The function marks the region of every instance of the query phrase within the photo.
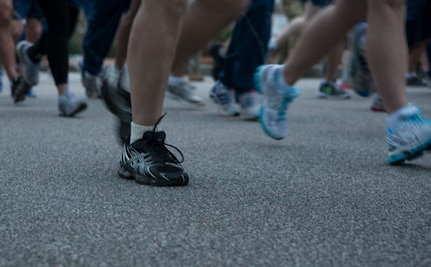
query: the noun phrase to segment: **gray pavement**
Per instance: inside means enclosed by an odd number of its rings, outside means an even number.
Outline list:
[[[316,98],[318,79],[304,79],[297,84],[303,94],[292,106],[288,114],[290,130],[287,140],[275,141],[265,136],[258,123],[218,116],[216,106],[209,101],[208,93],[213,81],[196,82],[197,92],[207,100],[206,106],[200,109],[188,107],[171,99],[166,99],[165,108],[167,115],[161,125],[168,135],[167,142],[179,147],[185,156],[184,166],[191,176],[190,185],[179,188],[163,188],[143,186],[131,181],[119,179],[116,173],[121,151],[114,132],[114,117],[106,111],[101,100],[90,100],[88,110],[75,118],[58,117],[56,92],[50,77],[44,73],[41,83],[35,89],[37,98],[14,105],[8,88],[0,94],[0,266],[431,266],[431,153],[402,166],[390,166],[386,163],[385,114],[370,112],[370,100],[352,94],[352,99],[342,101],[320,100]],[[412,102],[421,106],[424,114],[431,117],[431,88],[408,88],[408,96]],[[81,96],[85,95],[77,74],[71,73],[71,89]]]

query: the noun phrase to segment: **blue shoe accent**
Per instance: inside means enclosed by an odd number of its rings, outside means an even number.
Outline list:
[[[36,98],[36,95],[33,90],[34,89],[30,89],[26,94],[26,96],[34,98],[35,96]]]
[[[261,66],[259,66],[256,70],[253,76],[254,83],[256,88],[255,89],[261,94],[262,94],[262,90],[260,82],[260,73],[262,69],[265,66],[263,65]]]
[[[410,160],[422,155],[424,150],[431,149],[431,121],[427,118],[420,116],[419,111],[415,106],[413,109],[410,109],[409,114],[401,118],[399,126],[396,132],[394,132],[389,129],[387,131],[387,141],[389,148],[388,164],[397,164],[406,160]]]
[[[265,65],[258,67],[254,75],[255,89],[263,95],[263,105],[259,112],[259,120],[262,128],[267,135],[272,138],[278,140],[285,138],[287,134],[287,125],[286,112],[290,103],[292,103],[295,98],[299,96],[298,90],[294,87],[287,87],[283,89],[278,88],[277,82],[281,74],[281,65]]]

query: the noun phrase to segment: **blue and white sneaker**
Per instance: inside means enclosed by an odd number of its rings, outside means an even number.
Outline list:
[[[260,111],[259,117],[260,123],[265,133],[270,137],[277,140],[280,140],[286,137],[287,133],[287,124],[286,111],[289,105],[295,98],[299,96],[298,90],[294,87],[291,87],[286,89],[278,88],[276,80],[277,81],[282,73],[282,65],[263,65],[258,68],[254,75],[254,80],[256,88],[263,96],[263,104]]]
[[[359,96],[366,97],[372,96],[376,91],[376,86],[368,65],[365,54],[365,43],[367,23],[359,23],[354,29],[350,37],[351,54],[348,65],[348,80],[352,87],[352,88]]]
[[[249,90],[249,92],[243,93],[239,95],[239,104],[241,108],[241,118],[245,120],[256,120],[259,118],[259,114],[262,104],[262,96],[255,90]]]
[[[399,127],[395,132],[390,129],[387,130],[387,135],[386,139],[388,144],[388,160],[389,164],[395,164],[418,157],[422,154],[424,150],[431,149],[431,121],[427,118],[421,116],[418,108],[414,106],[406,113],[402,115]]]
[[[209,96],[219,108],[219,113],[224,116],[237,116],[239,115],[239,111],[235,100],[235,93],[233,90],[229,90],[221,81],[217,81],[211,90]]]

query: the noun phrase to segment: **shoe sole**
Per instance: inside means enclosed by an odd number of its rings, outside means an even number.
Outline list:
[[[424,144],[416,148],[407,151],[403,151],[395,155],[388,157],[388,163],[392,165],[394,165],[402,163],[407,160],[411,160],[419,157],[422,156],[424,151],[426,150],[430,150],[431,148],[431,139]]]
[[[260,112],[259,110],[259,113],[255,115],[248,115],[240,114],[240,119],[247,121],[257,121],[259,120]]]
[[[155,186],[183,186],[187,185],[189,181],[189,177],[187,173],[184,172],[180,179],[176,180],[167,180],[155,179],[152,177],[143,176],[139,175],[135,175],[120,165],[120,169],[118,171],[119,176],[124,179],[131,180],[135,180],[137,183],[146,185]]]
[[[86,103],[81,103],[76,110],[75,110],[69,114],[61,113],[60,116],[65,117],[73,117],[77,114],[85,110],[88,106]]]
[[[371,111],[376,112],[385,112],[387,111],[383,108],[378,107],[374,106],[371,106],[370,109]]]
[[[325,94],[320,92],[319,92],[317,96],[320,99],[327,99],[332,100],[330,99],[337,100],[343,100],[350,99],[350,94],[349,96],[346,92],[347,95],[334,96]]]

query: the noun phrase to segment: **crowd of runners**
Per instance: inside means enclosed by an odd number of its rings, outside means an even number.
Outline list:
[[[133,179],[142,184],[161,186],[177,186],[189,184],[189,176],[175,155],[182,155],[178,148],[165,143],[166,133],[159,128],[164,115],[163,105],[166,94],[201,108],[206,103],[196,92],[188,78],[188,65],[191,58],[210,44],[222,30],[234,25],[228,43],[214,45],[210,51],[215,61],[213,76],[215,81],[208,97],[216,104],[222,116],[236,116],[248,120],[258,120],[263,131],[268,137],[279,140],[287,137],[289,107],[301,93],[294,85],[315,63],[324,59],[324,78],[316,91],[318,98],[348,100],[350,96],[349,88],[360,96],[371,97],[371,110],[387,113],[387,126],[388,164],[396,164],[416,158],[431,148],[431,121],[422,115],[419,108],[408,101],[405,89],[407,85],[428,87],[431,75],[431,0],[312,0],[298,1],[303,9],[302,16],[289,18],[288,26],[277,36],[271,36],[272,18],[275,6],[279,4],[273,0],[85,0],[0,0],[0,66],[10,82],[12,101],[18,103],[35,94],[32,90],[39,82],[39,73],[43,64],[48,65],[58,92],[58,107],[61,115],[71,117],[86,110],[89,100],[77,97],[68,86],[69,57],[68,43],[75,29],[80,11],[84,10],[87,26],[83,44],[83,59],[79,64],[83,85],[88,99],[101,99],[111,113],[118,117],[118,136],[123,146],[118,174],[123,178]],[[104,62],[115,40],[115,63],[104,68]],[[288,56],[274,60],[286,43],[290,44]],[[346,50],[348,55],[340,76],[339,67]],[[168,147],[176,149],[177,153],[171,152]],[[2,84],[5,92],[8,85]]]

